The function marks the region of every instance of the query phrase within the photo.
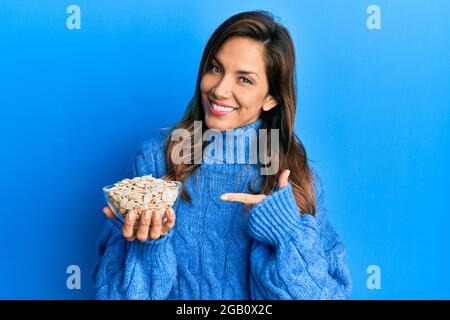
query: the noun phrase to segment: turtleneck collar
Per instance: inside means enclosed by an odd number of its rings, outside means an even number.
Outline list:
[[[256,164],[258,152],[257,145],[258,130],[262,123],[262,119],[258,118],[257,120],[242,126],[235,128],[222,131],[211,129],[210,128],[204,138],[208,140],[204,142],[207,145],[203,154],[203,164],[249,164],[247,163]]]

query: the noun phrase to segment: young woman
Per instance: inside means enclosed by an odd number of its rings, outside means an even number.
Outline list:
[[[319,178],[309,165],[304,147],[293,131],[296,108],[295,67],[294,49],[291,37],[285,27],[275,21],[270,13],[263,11],[242,12],[226,20],[213,34],[206,45],[200,65],[195,93],[182,119],[173,129],[184,129],[191,142],[186,144],[191,151],[182,162],[173,160],[178,141],[170,136],[152,138],[144,142],[137,151],[132,169],[132,176],[152,175],[183,182],[181,193],[173,208],[165,211],[128,212],[124,223],[117,221],[109,208],[105,207],[104,212],[108,219],[100,241],[100,259],[93,274],[98,298],[103,299],[344,299],[350,297],[351,283],[345,259],[345,249],[327,217]],[[270,137],[266,143],[273,160],[277,155],[278,169],[274,174],[261,174],[261,167],[267,167],[267,162],[250,163],[252,146],[263,140],[260,135],[248,135],[245,140],[245,161],[236,161],[236,154],[230,159],[224,159],[222,152],[207,153],[200,137],[208,129],[215,130],[223,140],[223,146],[235,148],[228,134],[257,129],[278,130],[275,149]],[[192,151],[200,144],[202,153]]]

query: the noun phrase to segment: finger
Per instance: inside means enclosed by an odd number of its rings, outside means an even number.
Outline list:
[[[169,229],[173,228],[173,227],[175,223],[176,217],[175,212],[173,208],[169,208],[168,210],[167,221],[167,225],[169,228]]]
[[[151,221],[152,212],[149,210],[145,210],[141,216],[139,220],[139,222],[137,232],[137,239],[141,241],[145,241],[148,239],[149,229]]]
[[[264,200],[267,196],[262,194],[252,195],[254,194],[240,193],[226,193],[221,196],[222,200],[230,202],[239,202],[249,204],[257,204]]]
[[[105,206],[103,209],[103,212],[106,217],[106,218],[115,220],[119,220],[118,219],[113,212],[109,206]]]
[[[135,234],[134,227],[136,219],[136,213],[132,210],[131,210],[127,213],[122,230],[122,234],[124,238],[130,241],[134,240],[135,238]]]
[[[162,210],[155,210],[153,213],[151,230],[150,231],[150,238],[153,240],[155,240],[159,238],[161,234],[162,224]]]
[[[161,234],[163,236],[167,234],[173,227],[175,223],[176,218],[175,215],[173,208],[168,208],[166,211],[165,223],[164,221],[163,224]]]
[[[288,179],[290,174],[290,170],[286,169],[280,175],[278,179],[278,186],[279,188],[283,188],[287,186],[289,181]]]

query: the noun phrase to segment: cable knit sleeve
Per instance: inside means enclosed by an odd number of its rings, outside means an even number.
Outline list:
[[[248,221],[249,233],[255,239],[252,243],[250,258],[250,290],[252,299],[350,299],[351,285],[351,280],[345,260],[346,252],[343,244],[327,218],[322,189],[319,178],[313,170],[314,181],[316,190],[316,217],[306,214],[300,215],[292,190],[290,183],[282,189],[278,188],[262,202],[252,207]]]
[[[108,220],[99,241],[99,260],[93,272],[97,299],[167,299],[176,278],[177,265],[174,250],[170,241],[173,229],[165,236],[157,240],[149,240],[142,242],[137,240],[131,241],[125,240],[121,234],[122,222]],[[152,174],[159,177],[163,159],[158,159],[158,146],[155,141],[147,141],[137,151],[131,167],[131,176],[137,176]]]

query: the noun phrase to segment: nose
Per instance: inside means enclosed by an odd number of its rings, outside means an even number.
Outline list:
[[[213,87],[212,92],[216,99],[224,101],[230,97],[231,93],[231,86],[228,79],[226,77],[222,77],[220,81]]]

